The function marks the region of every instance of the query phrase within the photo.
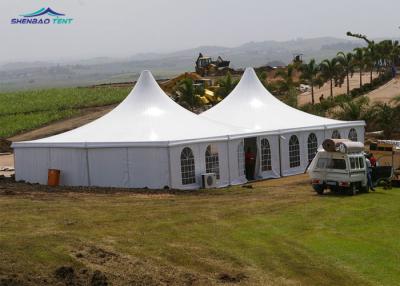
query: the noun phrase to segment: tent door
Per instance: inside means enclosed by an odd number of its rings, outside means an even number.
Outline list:
[[[257,137],[253,137],[249,138],[245,138],[244,141],[245,161],[245,167],[246,179],[250,181],[255,179],[256,162],[257,158],[257,152],[258,148],[257,147]]]

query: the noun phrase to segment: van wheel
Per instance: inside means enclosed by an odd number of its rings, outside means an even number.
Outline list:
[[[360,191],[360,192],[364,193],[368,193],[369,191],[369,190],[368,186],[362,186],[361,184]]]
[[[323,195],[324,191],[324,186],[322,185],[313,185],[314,190],[318,193],[316,194]]]
[[[349,188],[348,191],[349,195],[352,196],[356,195],[357,191],[356,184],[352,183]]]

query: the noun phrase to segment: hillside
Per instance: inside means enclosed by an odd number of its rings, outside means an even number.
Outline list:
[[[46,62],[10,63],[0,66],[0,91],[6,91],[47,87],[83,86],[93,84],[129,81],[136,80],[141,70],[150,69],[157,78],[167,78],[188,71],[194,70],[194,62],[199,52],[214,57],[219,55],[231,61],[231,67],[240,68],[248,66],[261,66],[273,61],[278,62],[289,63],[293,58],[294,54],[303,53],[305,61],[313,57],[319,60],[333,56],[339,51],[349,51],[358,46],[363,45],[362,41],[324,37],[326,38],[300,39],[280,42],[276,41],[251,42],[235,47],[204,46],[168,53],[152,54],[138,54],[131,57],[122,59],[104,58],[98,58],[59,63],[55,62]]]

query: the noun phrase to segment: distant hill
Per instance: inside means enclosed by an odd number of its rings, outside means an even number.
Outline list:
[[[231,66],[235,68],[242,68],[248,66],[261,66],[271,62],[280,62],[286,64],[291,62],[294,54],[303,54],[305,60],[312,58],[320,60],[334,56],[339,51],[350,51],[354,48],[365,44],[362,40],[343,39],[327,37],[308,39],[299,39],[287,41],[273,41],[251,42],[235,47],[205,46],[168,53],[140,53],[124,59],[115,59],[106,57],[86,59],[64,63],[44,62],[9,63],[0,67],[0,91],[39,88],[66,86],[74,86],[135,80],[142,69],[150,69],[157,77],[167,78],[186,71],[194,71],[194,60],[200,52],[213,57],[221,56],[231,61]]]

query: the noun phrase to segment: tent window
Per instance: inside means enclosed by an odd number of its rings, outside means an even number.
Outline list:
[[[187,147],[186,147],[182,150],[180,159],[181,163],[181,168],[182,184],[184,185],[191,184],[195,183],[195,163],[193,153],[191,149]]]
[[[265,138],[261,140],[261,167],[262,171],[267,171],[272,170],[271,161],[271,152],[270,145],[268,139]]]
[[[214,173],[216,174],[216,178],[219,179],[220,177],[219,165],[219,161],[218,150],[216,145],[209,145],[206,150],[205,154],[206,168],[206,173]]]
[[[340,134],[338,130],[334,130],[332,133],[332,137],[330,138],[335,139],[341,139],[341,138]]]
[[[292,168],[300,166],[300,152],[299,141],[297,137],[298,136],[293,135],[290,137],[289,144],[289,154],[290,168]]]
[[[357,141],[358,139],[357,133],[355,129],[353,128],[351,128],[348,135],[348,139],[350,139],[352,141]]]
[[[308,160],[311,161],[315,156],[317,152],[318,146],[318,141],[316,136],[314,133],[310,133],[312,134],[309,134],[307,142],[308,152]]]
[[[244,145],[243,141],[241,141],[238,146],[237,152],[238,160],[238,175],[241,176],[245,175],[245,158],[244,149]]]

